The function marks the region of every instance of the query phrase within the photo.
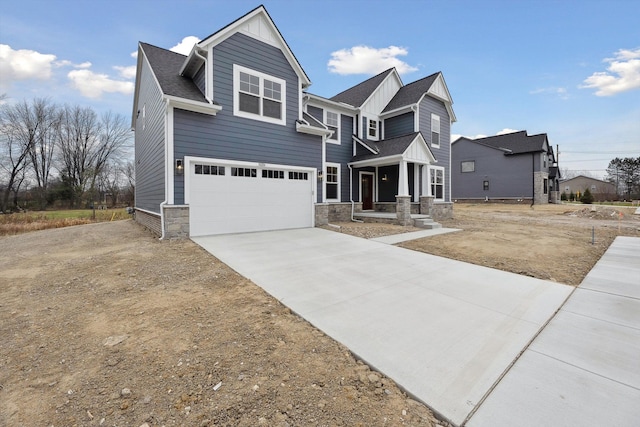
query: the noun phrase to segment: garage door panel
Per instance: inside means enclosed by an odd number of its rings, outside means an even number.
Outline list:
[[[313,194],[311,178],[315,175],[308,169],[294,168],[279,169],[284,171],[284,179],[262,177],[262,169],[252,166],[256,171],[256,176],[231,176],[231,166],[226,166],[225,175],[205,175],[195,174],[193,165],[190,165],[189,203],[190,207],[190,231],[192,236],[233,233],[308,227],[313,226]],[[307,174],[307,179],[289,179],[289,171],[302,172]]]

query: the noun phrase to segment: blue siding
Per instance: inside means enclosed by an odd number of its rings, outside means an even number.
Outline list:
[[[341,144],[326,143],[326,162],[341,163],[341,175],[340,179],[341,185],[341,202],[349,201],[349,170],[347,164],[352,159],[353,147],[352,149],[353,120],[351,116],[344,115],[340,114],[340,130]]]
[[[323,122],[323,117],[324,113],[323,109],[318,107],[312,106],[307,106],[307,113],[316,119],[321,122]]]
[[[425,96],[419,106],[419,122],[420,130],[425,140],[436,158],[437,162],[434,166],[445,167],[445,201],[450,202],[451,178],[451,172],[449,168],[451,152],[450,133],[450,117],[443,102],[427,96]],[[431,112],[440,117],[440,141],[439,148],[433,147],[431,141]]]
[[[389,118],[384,121],[385,139],[392,138],[408,134],[414,132],[414,115],[413,111],[393,117]]]
[[[194,77],[193,80],[196,85],[200,91],[204,94],[206,93],[206,68],[204,64],[203,64],[197,72]]]
[[[295,122],[298,117],[298,99],[299,84],[297,76],[280,50],[242,34],[237,33],[214,48],[213,55],[213,82],[216,103],[221,105],[222,109],[215,117],[181,110],[175,110],[174,123],[174,149],[175,157],[194,156],[269,163],[321,168],[321,137],[298,133],[295,129]],[[263,122],[233,115],[233,63],[286,80],[286,126]],[[176,177],[175,186],[175,204],[184,203],[184,190],[183,177]]]
[[[135,123],[135,171],[136,175],[135,198],[135,207],[154,212],[160,213],[160,205],[165,199],[165,146],[164,125],[165,109],[161,92],[144,57],[143,56],[141,72],[139,76],[139,82],[138,105],[134,106],[139,113]]]
[[[452,144],[452,194],[454,199],[482,199],[486,197],[493,198],[531,198],[533,194],[533,173],[534,163],[537,164],[539,153],[507,156],[501,151],[462,139]],[[464,161],[475,161],[475,171],[462,173],[460,164]],[[485,180],[489,180],[489,190],[485,191],[482,186]]]

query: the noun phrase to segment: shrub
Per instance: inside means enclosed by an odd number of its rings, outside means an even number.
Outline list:
[[[580,201],[584,204],[589,204],[593,203],[594,199],[594,198],[589,189],[586,189],[582,195],[580,199]]]
[[[562,201],[566,201],[567,200],[567,196],[566,192],[563,192],[561,195],[561,199]]]

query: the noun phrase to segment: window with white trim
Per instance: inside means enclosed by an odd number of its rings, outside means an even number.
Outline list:
[[[444,200],[444,168],[431,166],[429,172],[430,176],[431,194],[435,200]]]
[[[339,189],[340,189],[340,164],[327,164],[326,169],[325,192],[327,201],[340,201]]]
[[[234,74],[234,115],[238,116],[282,125],[286,125],[286,81],[269,75],[234,64],[233,68]]]
[[[378,137],[378,122],[375,120],[369,120],[368,129],[368,137],[370,138],[377,139]]]
[[[440,145],[440,118],[439,116],[432,113],[431,116],[431,145],[434,147],[438,148]]]
[[[324,122],[327,127],[334,133],[327,138],[328,142],[340,144],[340,114],[330,111],[324,110],[325,118]]]

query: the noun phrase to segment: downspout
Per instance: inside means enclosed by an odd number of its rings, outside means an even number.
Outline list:
[[[194,49],[194,53],[195,55],[203,60],[205,64],[205,69],[206,71],[207,62],[207,58],[202,55],[198,52],[198,48],[197,47]],[[204,95],[209,104],[213,105],[213,101],[207,96],[206,92],[207,92],[205,87],[205,93]]]
[[[356,220],[354,217],[355,203],[353,199],[353,188],[352,184],[353,172],[351,164],[347,164],[350,173],[349,176],[349,187],[349,191],[351,206],[351,221],[361,223],[365,222],[361,220]]]
[[[165,98],[165,140],[164,142],[165,148],[165,199],[160,204],[161,228],[161,235],[160,240],[165,240],[165,228],[164,207],[168,201],[168,193],[167,188],[171,173],[171,166],[173,166],[169,163],[168,142],[168,122],[169,100]]]

